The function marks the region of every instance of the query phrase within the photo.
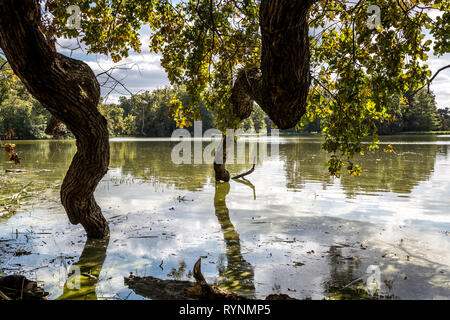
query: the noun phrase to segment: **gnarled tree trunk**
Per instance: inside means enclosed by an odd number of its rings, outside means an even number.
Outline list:
[[[262,40],[261,65],[262,82],[261,101],[260,106],[280,129],[287,129],[295,126],[306,111],[306,102],[310,84],[310,74],[309,29],[307,18],[309,9],[316,0],[299,0],[295,1],[285,0],[262,0],[260,8],[260,24]]]
[[[81,223],[85,229],[89,238],[102,238],[109,234],[108,224],[94,198],[93,194],[98,183],[107,172],[109,161],[109,139],[106,120],[99,112],[97,108],[100,95],[100,89],[98,81],[89,66],[83,62],[67,57],[56,52],[50,40],[46,39],[42,31],[41,16],[41,9],[38,0],[1,0],[0,5],[0,45],[16,75],[20,78],[33,96],[56,118],[61,120],[76,137],[77,150],[61,187],[61,200],[71,223],[76,224]]]
[[[310,84],[310,59],[308,29],[309,30],[307,19],[309,9],[315,0],[292,1],[286,0],[261,0],[259,21],[261,30],[262,42],[261,61],[259,67],[244,68],[240,70],[232,90],[232,111],[241,121],[250,116],[253,109],[253,101],[259,104],[261,108],[265,111],[273,122],[281,129],[287,129],[295,126],[306,111],[306,102]]]
[[[309,28],[307,20],[308,11],[315,0],[261,0],[259,19],[262,39],[262,46],[260,66],[241,69],[234,84],[231,97],[233,114],[242,121],[251,115],[253,108],[253,102],[257,103],[267,114],[272,121],[281,129],[287,129],[295,126],[306,111],[306,102],[310,84],[310,57],[308,32]],[[217,169],[215,164],[216,180],[223,180],[217,173],[226,171],[225,164]]]

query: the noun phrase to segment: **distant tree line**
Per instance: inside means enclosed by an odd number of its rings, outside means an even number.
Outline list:
[[[13,137],[21,139],[34,138],[45,138],[44,132],[48,121],[51,117],[48,111],[35,99],[31,96],[23,84],[13,73],[7,66],[5,60],[0,58],[0,63],[3,67],[0,71],[0,138],[4,139],[9,129],[13,129],[14,133]]]
[[[394,103],[397,107],[392,111],[393,117],[392,121],[376,122],[380,134],[393,134],[402,132],[419,131],[428,131],[447,130],[442,127],[442,123],[437,109],[434,95],[423,89],[407,100],[406,104],[397,96],[393,97]]]
[[[190,105],[190,99],[188,94],[184,88],[176,87],[168,87],[161,89],[157,89],[151,92],[146,92],[129,97],[120,97],[118,104],[105,104],[101,103],[99,107],[102,114],[107,118],[111,136],[131,136],[154,137],[170,137],[173,131],[179,127],[181,122],[177,121],[176,106],[173,104],[180,103],[186,105]],[[250,117],[243,122],[242,129],[248,132],[260,132],[265,129],[265,114],[260,108],[256,108]],[[200,109],[200,116],[203,131],[216,127],[214,122],[215,114],[208,110],[201,102]],[[181,127],[186,127],[193,134],[193,125],[194,117],[190,121],[181,123]]]
[[[374,120],[378,130],[378,133],[383,135],[417,131],[446,131],[450,130],[450,108],[437,109],[434,95],[423,89],[408,99],[404,98],[402,99],[398,96],[391,97],[392,105],[397,106],[388,112],[391,116],[391,120]],[[305,124],[287,131],[304,133],[321,132],[321,124],[320,117]]]
[[[98,108],[108,121],[108,128],[111,136],[162,137],[170,137],[173,131],[180,126],[176,112],[177,108],[176,103],[187,105],[191,102],[188,94],[183,87],[167,87],[150,91],[128,97],[120,97],[118,103],[107,104],[101,101]],[[49,137],[44,132],[47,124],[51,117],[50,113],[35,99],[30,95],[21,81],[8,69],[1,69],[0,74],[0,139],[6,139],[5,133],[10,129],[14,129],[13,139],[40,139]],[[254,131],[259,132],[265,129],[265,114],[258,106],[251,116],[241,126],[246,131]],[[201,103],[199,117],[202,121],[203,132],[208,129],[216,127],[214,121],[215,115]],[[187,122],[183,122],[181,127],[186,127],[193,134],[193,126],[194,116]],[[5,62],[0,59],[0,63]]]
[[[187,106],[191,103],[188,92],[182,87],[167,87],[134,95],[130,97],[120,97],[118,103],[108,104],[102,102],[98,105],[100,111],[108,121],[108,128],[112,136],[163,137],[170,137],[173,131],[180,126],[178,119],[176,102]],[[51,117],[48,111],[36,100],[30,95],[24,86],[12,73],[10,69],[1,69],[0,74],[0,138],[4,140],[7,129],[14,129],[14,139],[38,139],[47,137],[44,132],[48,121]],[[389,121],[376,120],[376,125],[380,134],[394,134],[409,131],[421,131],[450,130],[450,108],[437,109],[434,96],[423,89],[406,102],[398,96],[392,97],[392,101],[397,107],[390,111],[393,118]],[[243,121],[240,128],[245,132],[259,133],[271,130],[272,124],[263,111],[256,105],[251,116]],[[319,117],[313,121],[306,122],[303,126],[281,131],[289,133],[302,133],[321,132],[321,123]],[[203,131],[216,127],[214,122],[215,114],[207,109],[201,101],[200,106],[200,115]],[[181,127],[186,127],[193,135],[192,117],[191,121],[181,123]]]

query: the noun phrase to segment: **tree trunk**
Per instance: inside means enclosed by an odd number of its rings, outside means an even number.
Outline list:
[[[245,67],[239,71],[231,93],[232,113],[242,121],[250,116],[253,110],[253,102],[257,102],[279,129],[287,129],[295,126],[306,111],[306,102],[310,84],[310,62],[308,26],[307,18],[309,9],[315,0],[261,0],[259,22],[261,30],[262,42],[261,62],[259,67]],[[224,180],[226,170],[225,162],[221,166],[214,164],[216,180]]]
[[[99,112],[97,108],[100,95],[100,86],[94,74],[88,65],[83,62],[65,56],[55,52],[50,39],[46,39],[42,31],[41,14],[41,9],[37,0],[1,0],[0,5],[0,45],[16,75],[20,78],[32,95],[55,117],[63,122],[76,138],[77,151],[74,157],[61,187],[61,200],[64,207],[72,224],[81,223],[85,229],[89,238],[102,238],[109,234],[108,224],[94,198],[93,194],[98,183],[107,172],[109,161],[109,139],[106,120]]]
[[[310,61],[308,27],[307,19],[308,11],[315,0],[292,1],[284,0],[261,0],[259,21],[261,30],[262,44],[261,62],[259,67],[247,67],[240,70],[233,87],[231,97],[233,114],[242,121],[251,115],[254,100],[280,129],[287,129],[295,126],[306,111],[306,101],[310,84]]]
[[[315,0],[262,0],[260,8],[260,24],[262,40],[261,67],[262,78],[261,107],[280,129],[287,129],[295,126],[306,111],[306,101],[310,84],[310,62],[308,26],[307,18],[309,9]]]
[[[230,147],[227,143],[227,136],[224,134],[222,134],[222,142],[220,147],[216,150],[213,168],[214,168],[215,174],[215,180],[217,181],[221,181],[228,182],[230,179],[230,174],[226,169],[226,165],[227,151]]]

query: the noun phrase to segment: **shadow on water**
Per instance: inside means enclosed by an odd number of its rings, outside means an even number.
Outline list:
[[[96,286],[106,257],[107,248],[109,243],[109,238],[107,239],[88,239],[85,244],[84,248],[77,262],[71,266],[67,279],[64,285],[63,292],[56,300],[97,300]]]
[[[226,254],[227,264],[226,268],[222,266],[218,266],[219,272],[219,285],[223,288],[245,296],[249,298],[254,298],[255,291],[254,280],[254,271],[252,265],[243,258],[241,250],[240,238],[229,216],[229,210],[226,204],[226,197],[229,193],[230,189],[230,184],[228,183],[216,183],[215,189],[214,202],[215,214],[221,227],[226,246]]]

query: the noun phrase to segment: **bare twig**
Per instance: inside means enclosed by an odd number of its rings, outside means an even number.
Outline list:
[[[95,76],[98,78],[104,77],[106,79],[99,81],[101,87],[106,88],[111,90],[106,94],[105,99],[106,101],[110,94],[115,91],[118,92],[117,87],[119,86],[123,88],[129,95],[133,96],[135,94],[130,90],[129,90],[122,80],[126,79],[126,75],[120,79],[113,75],[114,71],[119,70],[131,70],[136,64],[129,65],[125,64],[114,66],[108,69],[104,69],[99,65],[99,66],[102,71]]]
[[[6,59],[5,62],[0,66],[0,70],[3,69],[3,68],[8,62]]]
[[[430,86],[432,82],[440,72],[448,68],[450,68],[450,64],[449,64],[437,70],[436,72],[430,79],[426,84],[412,92],[413,93],[408,94],[408,97],[411,98],[426,86],[427,86],[427,90],[429,94],[430,92]]]

